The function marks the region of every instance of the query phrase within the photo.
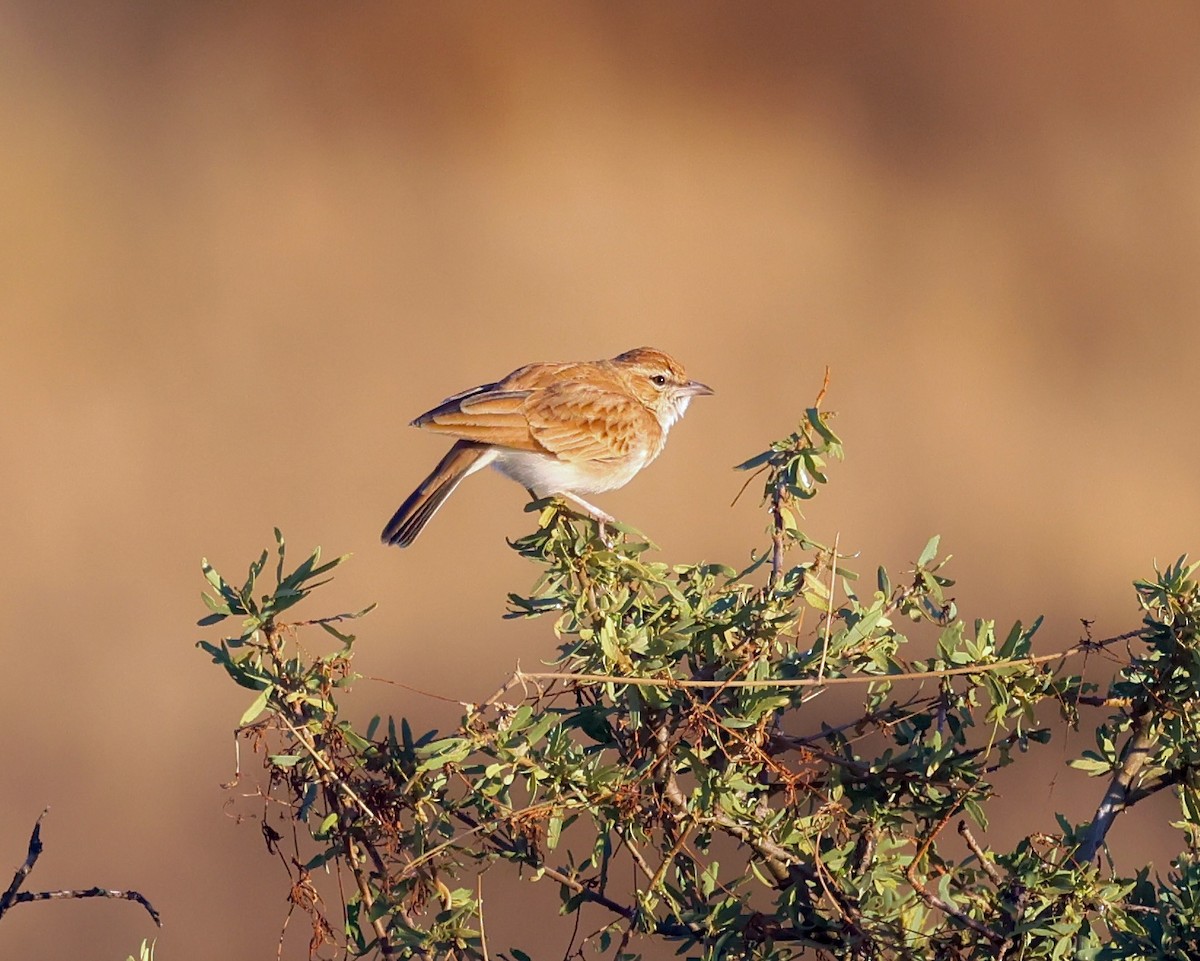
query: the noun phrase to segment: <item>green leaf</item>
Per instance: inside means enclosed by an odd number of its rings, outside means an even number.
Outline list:
[[[248,592],[253,589],[255,583],[265,566],[269,556],[268,551],[264,550],[257,561],[250,564],[245,589]]]
[[[968,795],[964,800],[964,808],[969,815],[982,830],[987,831],[989,822],[985,812],[979,802],[974,796]]]
[[[229,605],[216,600],[212,596],[205,592],[201,592],[201,597],[203,602],[214,614],[218,614],[222,616],[229,616],[232,612]]]
[[[940,542],[940,535],[934,535],[927,543],[920,555],[917,562],[918,566],[923,567],[927,566],[937,555]]]
[[[323,620],[318,622],[318,626],[347,646],[351,645],[356,639],[356,635],[348,634],[339,631],[326,621]]]
[[[888,597],[891,595],[891,582],[888,574],[884,566],[880,565],[877,569],[877,589],[883,596]]]
[[[206,558],[202,558],[202,571],[206,579],[215,588],[224,595],[229,590],[228,586],[222,577],[211,565]]]
[[[553,728],[559,725],[562,719],[557,713],[546,712],[524,733],[524,741],[529,744],[537,744]]]
[[[244,713],[239,722],[239,727],[243,727],[249,724],[259,716],[267,706],[275,689],[274,685],[269,685],[261,691]]]
[[[761,466],[769,461],[775,456],[776,452],[772,450],[768,450],[754,456],[747,460],[735,466],[734,469],[743,471],[752,470]]]
[[[471,754],[472,748],[472,743],[468,738],[452,737],[436,741],[421,748],[417,753],[425,755],[425,759],[418,764],[416,768],[417,772],[427,771],[453,764],[459,763],[467,758]]]

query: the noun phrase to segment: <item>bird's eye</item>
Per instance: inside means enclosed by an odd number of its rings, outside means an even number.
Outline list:
[[[654,375],[650,378],[653,383],[660,388],[665,386],[667,382],[667,377],[661,373],[657,375]]]

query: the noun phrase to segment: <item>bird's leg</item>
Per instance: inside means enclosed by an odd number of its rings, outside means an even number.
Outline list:
[[[608,540],[605,523],[616,523],[616,519],[611,515],[589,503],[576,495],[559,490],[555,495],[561,498],[571,506],[595,520],[598,525],[598,533],[601,541],[608,547],[612,547],[612,543]]]

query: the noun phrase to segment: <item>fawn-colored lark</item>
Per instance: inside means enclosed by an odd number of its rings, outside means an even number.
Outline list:
[[[415,419],[412,425],[458,438],[448,453],[400,507],[381,533],[384,542],[404,547],[412,543],[446,499],[466,476],[490,465],[522,485],[535,497],[558,496],[603,523],[614,519],[578,496],[621,488],[662,451],[670,428],[685,412],[693,396],[712,394],[708,386],[688,378],[682,366],[662,351],[646,347],[630,350],[611,359],[587,362],[531,364],[514,371],[501,380],[456,394]]]

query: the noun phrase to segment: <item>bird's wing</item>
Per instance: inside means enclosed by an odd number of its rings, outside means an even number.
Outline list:
[[[521,409],[522,404],[532,391],[552,382],[552,372],[563,365],[534,364],[518,369],[499,381],[472,388],[447,397],[442,403],[413,420],[412,425],[461,439],[539,453],[545,450],[533,440]]]
[[[524,413],[533,439],[544,449],[567,461],[597,461],[622,459],[639,448],[657,448],[661,434],[661,427],[654,415],[635,399],[622,392],[576,383],[562,383],[534,392],[524,402]]]
[[[462,439],[520,450],[542,452],[543,448],[534,440],[523,412],[523,405],[532,392],[527,390],[504,390],[496,383],[456,395],[415,419],[413,425]]]
[[[656,417],[615,382],[605,380],[605,373],[588,364],[535,364],[516,370],[500,381],[459,393],[414,420],[414,425],[462,439],[526,451],[552,454],[565,461],[621,459],[640,447],[655,450],[662,445],[662,429]]]

